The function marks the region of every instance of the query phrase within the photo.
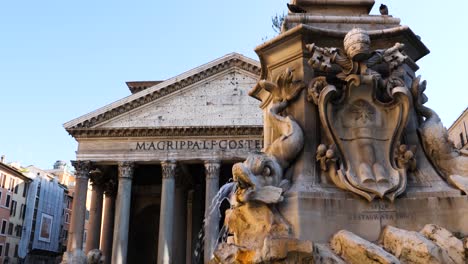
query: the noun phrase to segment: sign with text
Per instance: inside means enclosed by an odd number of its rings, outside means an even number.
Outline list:
[[[132,150],[137,151],[160,151],[183,150],[234,150],[238,149],[249,150],[261,150],[263,147],[263,140],[257,139],[234,139],[230,140],[225,139],[221,140],[172,140],[150,141],[146,141],[136,142]]]

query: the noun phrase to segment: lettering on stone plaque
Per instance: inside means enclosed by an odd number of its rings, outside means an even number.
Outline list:
[[[404,213],[400,212],[390,211],[373,212],[369,211],[370,212],[361,212],[363,213],[349,215],[348,220],[353,221],[371,221],[378,220],[376,221],[385,220],[390,220],[413,219],[414,215],[410,213]]]
[[[263,140],[239,139],[241,140],[173,140],[151,141],[136,142],[132,150],[135,151],[160,151],[183,150],[234,150],[238,149],[251,150],[261,150],[263,147]]]

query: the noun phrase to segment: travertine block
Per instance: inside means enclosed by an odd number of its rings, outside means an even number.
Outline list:
[[[418,232],[402,230],[388,225],[382,232],[380,243],[383,245],[384,249],[393,254],[403,263],[440,264],[444,263],[445,264],[454,263],[445,250],[441,248]]]
[[[333,252],[327,245],[321,244],[314,244],[314,254],[313,252],[314,258],[314,264],[345,264],[344,260],[335,254]]]
[[[393,264],[400,263],[399,260],[378,246],[350,232],[345,230],[341,230],[332,237],[331,243],[331,247],[334,252],[338,255],[342,257],[346,262],[352,264],[375,264],[379,263],[384,264]]]
[[[449,256],[453,261],[455,263],[459,263],[463,264],[466,260],[465,255],[465,250],[463,246],[463,242],[455,237],[451,232],[443,228],[433,224],[428,224],[419,232],[443,249],[446,250]]]

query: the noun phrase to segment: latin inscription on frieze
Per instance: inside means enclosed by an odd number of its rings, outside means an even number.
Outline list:
[[[237,139],[235,140],[170,140],[152,141],[148,141],[136,142],[132,150],[135,151],[160,151],[183,150],[234,150],[238,149],[251,150],[261,150],[263,147],[263,140]]]
[[[414,216],[414,214],[406,212],[397,212],[394,207],[384,203],[372,204],[369,210],[365,210],[358,213],[352,214],[348,216],[348,220],[353,221],[364,221],[385,220],[391,220],[412,219]]]

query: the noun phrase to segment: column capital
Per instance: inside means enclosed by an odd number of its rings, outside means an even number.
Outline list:
[[[208,160],[204,162],[205,170],[206,174],[206,178],[209,179],[219,178],[221,163],[219,160]]]
[[[101,186],[104,184],[105,180],[102,172],[99,168],[95,168],[95,169],[89,171],[89,176],[91,183],[92,186]]]
[[[76,160],[72,160],[71,163],[72,165],[75,169],[75,177],[78,179],[83,178],[88,179],[89,177],[89,173],[91,169],[91,163],[90,161]]]
[[[118,165],[118,174],[119,178],[124,178],[131,179],[133,175],[134,169],[134,162],[130,162],[126,161],[124,162],[119,162]]]
[[[117,182],[115,178],[116,177],[109,177],[105,183],[104,184],[104,194],[107,196],[115,197],[115,196],[117,192]]]
[[[163,179],[174,179],[176,174],[176,161],[174,160],[167,160],[161,162],[162,171],[162,175]]]

